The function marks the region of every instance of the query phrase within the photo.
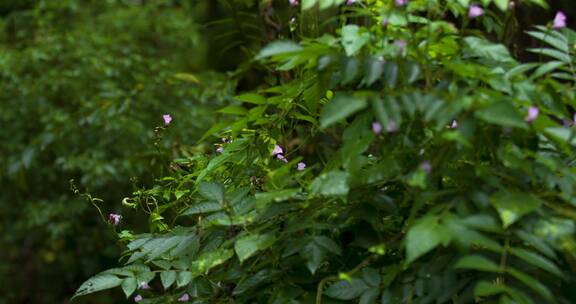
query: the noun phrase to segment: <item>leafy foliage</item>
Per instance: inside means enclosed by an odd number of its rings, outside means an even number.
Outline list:
[[[576,178],[574,117],[576,76],[574,53],[576,33],[569,28],[536,27],[523,34],[541,41],[543,46],[529,50],[541,56],[541,61],[524,63],[491,33],[502,33],[509,1],[482,1],[486,15],[473,18],[468,16],[470,1],[430,0],[397,5],[394,1],[357,1],[356,5],[336,1],[302,1],[296,27],[309,28],[309,23],[322,24],[323,35],[307,35],[307,31],[290,30],[291,38],[269,43],[241,72],[249,68],[268,71],[265,83],[240,94],[221,111],[229,121],[214,126],[203,136],[221,149],[199,151],[177,160],[179,168],[150,188],[136,191],[128,201],[149,214],[149,233],[122,239],[127,241],[123,267],[97,274],[78,290],[77,296],[108,287],[121,286],[127,296],[142,295],[145,303],[172,303],[186,293],[194,303],[336,303],[340,302],[379,303],[569,303],[574,299]],[[135,274],[130,267],[139,267],[143,281],[156,285],[152,290],[133,290]]]

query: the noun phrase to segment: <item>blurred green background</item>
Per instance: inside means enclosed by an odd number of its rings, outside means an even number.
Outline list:
[[[217,120],[214,110],[226,103],[236,91],[253,88],[263,81],[255,67],[242,67],[234,73],[228,72],[236,68],[271,38],[262,23],[260,0],[0,0],[0,303],[66,303],[80,283],[95,273],[116,265],[120,251],[114,231],[85,199],[70,190],[70,179],[79,189],[103,200],[99,205],[103,213],[118,212],[124,215],[123,227],[143,231],[147,224],[145,218],[121,208],[121,201],[135,189],[151,185],[152,180],[165,174],[173,157],[193,153],[186,148],[195,143],[209,126]],[[536,11],[518,10],[518,21],[525,24],[546,23],[558,8],[568,12],[571,25],[575,21],[576,2],[569,0],[551,1],[552,9],[546,14]],[[121,303],[126,301],[119,290],[80,299],[78,303]],[[174,121],[163,130],[162,114],[172,114]],[[279,1],[278,8],[289,11],[287,1]]]

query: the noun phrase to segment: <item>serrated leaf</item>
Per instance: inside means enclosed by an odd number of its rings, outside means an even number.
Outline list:
[[[569,43],[567,39],[562,35],[554,35],[551,30],[547,29],[547,32],[531,31],[525,32],[529,35],[535,38],[547,43],[555,48],[560,51],[565,53],[569,53]]]
[[[220,211],[222,208],[221,204],[217,202],[211,201],[207,201],[205,202],[195,203],[190,207],[183,212],[182,215],[189,215],[202,214],[209,213],[217,211]]]
[[[274,242],[276,238],[271,232],[267,234],[255,234],[246,236],[237,240],[235,244],[234,248],[239,259],[241,263],[242,262],[247,259],[259,250],[263,250],[271,246]]]
[[[567,54],[557,50],[548,48],[529,48],[528,51],[538,54],[544,55],[558,60],[565,63],[569,64],[571,63],[571,59],[570,55]]]
[[[350,116],[366,107],[367,105],[365,98],[354,96],[341,94],[337,94],[327,105],[325,105],[320,116],[320,123],[322,130]]]
[[[450,232],[440,223],[440,219],[436,216],[427,216],[417,221],[409,230],[406,237],[407,263],[410,263],[419,257],[427,253],[436,247],[442,244],[445,246],[450,242]]]
[[[127,299],[130,295],[132,295],[138,286],[138,283],[135,277],[129,277],[125,279],[122,282],[121,286],[124,293]]]
[[[229,249],[221,249],[202,254],[201,256],[192,263],[192,268],[195,275],[205,274],[206,273],[213,268],[219,265],[224,263],[234,255],[234,251]]]
[[[99,274],[89,279],[82,284],[75,293],[74,297],[90,294],[95,292],[113,288],[120,286],[122,284],[123,280],[114,275],[108,274]]]
[[[221,183],[215,182],[201,182],[198,189],[200,194],[205,198],[216,202],[220,203],[224,201],[224,188]]]
[[[325,256],[326,256],[325,251],[322,247],[315,242],[311,240],[300,250],[300,253],[306,262],[306,266],[313,275],[324,260]]]
[[[188,271],[181,271],[177,273],[176,279],[176,283],[178,288],[182,287],[190,283],[193,277],[192,272]]]
[[[351,282],[345,280],[336,282],[328,287],[325,292],[326,295],[332,298],[342,300],[352,300],[359,297],[359,296],[370,288],[364,281],[358,278],[352,278]]]
[[[177,273],[175,272],[177,271],[164,271],[160,273],[160,276],[162,284],[165,290],[169,288],[176,280]]]

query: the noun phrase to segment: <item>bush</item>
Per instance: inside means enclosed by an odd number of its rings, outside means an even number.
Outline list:
[[[160,1],[147,1],[146,5],[117,1],[70,1],[37,1],[27,9],[13,11],[3,19],[0,59],[3,68],[0,72],[1,121],[4,129],[0,132],[0,184],[2,246],[0,274],[1,303],[59,303],[68,298],[79,281],[98,270],[111,265],[118,254],[117,248],[111,241],[114,234],[105,232],[106,223],[101,221],[96,210],[70,190],[70,179],[82,191],[89,191],[107,203],[98,203],[103,213],[118,212],[121,200],[131,189],[150,185],[154,178],[166,174],[164,169],[172,154],[183,154],[181,143],[193,144],[214,120],[210,114],[227,97],[234,83],[224,76],[213,73],[187,74],[204,68],[199,29],[186,9]],[[163,126],[162,115],[168,113],[175,118],[168,135],[153,128]],[[106,298],[101,298],[96,302],[104,303]],[[156,137],[164,134],[163,141]]]
[[[521,63],[503,43],[510,23],[508,1],[483,1],[484,6],[470,6],[469,1],[308,1],[301,1],[301,14],[284,4],[279,10],[296,14],[294,21],[281,20],[281,24],[290,24],[290,38],[271,42],[259,52],[254,69],[268,69],[267,83],[235,97],[235,101],[219,111],[231,116],[228,126],[218,124],[208,132],[218,149],[211,153],[197,153],[178,161],[179,169],[149,189],[136,191],[125,206],[142,209],[150,215],[150,233],[123,232],[120,236],[126,243],[122,266],[102,272],[79,286],[76,296],[120,286],[126,296],[143,303],[191,302],[196,303],[342,303],[352,301],[362,303],[570,303],[575,297],[575,153],[575,32],[561,24],[561,16],[547,25],[531,27],[516,34],[533,38],[539,46],[525,50],[536,54],[540,61]],[[546,5],[541,1],[527,1],[516,5]]]

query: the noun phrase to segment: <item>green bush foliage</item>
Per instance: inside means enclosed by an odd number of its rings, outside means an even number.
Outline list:
[[[238,94],[233,102],[218,111],[229,116],[229,123],[217,124],[204,137],[214,143],[214,151],[176,159],[179,170],[159,180],[153,188],[137,190],[124,204],[150,214],[149,233],[124,232],[119,235],[126,245],[119,268],[109,269],[89,279],[77,290],[76,297],[119,286],[128,297],[142,303],[472,303],[571,303],[575,298],[575,253],[576,187],[574,109],[576,32],[556,22],[531,26],[515,33],[538,43],[525,51],[536,54],[534,62],[522,62],[505,43],[510,9],[507,1],[482,1],[483,14],[471,14],[469,1],[325,1],[303,0],[297,8],[278,5],[294,14],[289,35],[268,44],[256,56],[251,68],[267,70],[266,84]],[[547,7],[543,1],[524,1],[522,5]]]
[[[119,236],[126,246],[119,266],[92,277],[77,290],[76,297],[119,286],[127,297],[142,303],[470,303],[573,303],[576,263],[575,239],[576,197],[575,67],[576,32],[555,21],[514,33],[537,43],[527,50],[539,60],[523,62],[504,45],[511,15],[508,1],[385,1],[303,0],[293,8],[281,2],[276,17],[289,26],[278,39],[262,47],[249,68],[267,71],[264,85],[238,93],[234,101],[218,111],[229,116],[229,122],[213,126],[204,137],[215,144],[212,153],[198,153],[175,160],[179,170],[159,180],[154,187],[139,190],[124,201],[127,209],[134,208],[149,214],[149,233],[124,232]],[[540,10],[547,5],[542,1],[526,1],[515,4]]]
[[[82,192],[88,191],[106,202],[95,201],[103,213],[118,211],[120,201],[133,186],[150,185],[154,178],[165,174],[167,161],[174,155],[189,153],[180,143],[193,144],[214,120],[210,113],[226,100],[235,84],[226,77],[215,73],[188,74],[192,71],[204,69],[205,48],[201,44],[200,26],[195,23],[190,10],[162,1],[146,1],[145,5],[132,1],[66,1],[15,2],[0,24],[0,98],[1,102],[0,161],[0,220],[0,260],[0,303],[63,303],[73,292],[77,284],[93,273],[111,265],[119,252],[97,211],[70,190],[70,179]],[[163,131],[162,115],[169,113],[174,117],[169,134]],[[102,298],[95,298],[96,303],[111,303]]]

